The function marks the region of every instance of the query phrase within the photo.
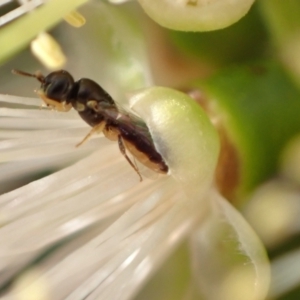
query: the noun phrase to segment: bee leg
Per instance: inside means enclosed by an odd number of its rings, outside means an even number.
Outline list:
[[[81,142],[76,145],[76,147],[78,147],[85,143],[92,135],[96,133],[100,133],[102,132],[104,128],[106,123],[104,122],[102,122],[92,128],[90,131],[84,138]]]
[[[133,163],[138,170],[138,166],[136,160],[136,159],[133,155]]]
[[[118,142],[119,148],[122,154],[126,159],[133,169],[136,171],[140,178],[140,182],[144,181],[143,180],[143,179],[138,169],[133,163],[127,155],[126,153],[126,149],[122,139],[121,135],[118,135]]]

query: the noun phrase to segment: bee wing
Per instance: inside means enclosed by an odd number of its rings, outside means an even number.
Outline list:
[[[115,120],[120,124],[125,125],[133,131],[138,135],[142,136],[147,139],[153,144],[151,135],[147,126],[143,120],[139,117],[136,115],[129,112],[122,107],[121,106],[117,106],[117,110],[116,107],[113,107],[105,109],[104,114],[106,116]]]
[[[129,112],[119,105],[115,103],[111,104],[105,103],[101,103],[91,100],[91,102],[94,102],[94,106],[91,107],[95,112],[100,113],[107,119],[117,122],[122,126],[126,126],[126,128],[137,135],[142,139],[147,140],[148,143],[154,146],[151,135],[147,126],[141,118],[134,114]]]

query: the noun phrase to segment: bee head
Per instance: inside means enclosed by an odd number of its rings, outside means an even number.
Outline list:
[[[36,78],[37,80],[41,82],[41,86],[37,93],[40,96],[47,106],[52,108],[58,111],[69,111],[72,106],[68,100],[72,89],[74,85],[74,79],[67,71],[63,70],[56,71],[51,73],[45,77],[39,72],[32,74],[17,70],[11,71],[15,74],[27,76]]]

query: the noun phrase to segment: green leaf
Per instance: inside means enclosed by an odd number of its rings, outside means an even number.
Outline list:
[[[240,191],[244,192],[248,192],[258,184],[270,176],[276,171],[279,155],[286,142],[300,130],[299,114],[300,110],[300,95],[299,91],[293,84],[282,68],[277,65],[270,63],[242,67],[238,67],[227,70],[198,85],[203,89],[209,101],[211,101],[216,113],[227,130],[229,136],[235,145],[240,159],[240,170],[241,174]]]
[[[300,0],[294,0],[282,1],[280,0],[263,0],[259,2],[262,14],[273,38],[274,42],[278,49],[279,55],[282,61],[290,71],[298,85],[300,86],[300,58],[299,54],[300,50],[300,19],[299,15],[300,9]]]
[[[221,30],[206,32],[191,32],[169,31],[170,37],[177,47],[185,54],[197,60],[208,62],[214,65],[230,63],[243,62],[256,59],[261,58],[265,55],[268,38],[266,30],[257,5],[253,5],[251,9],[247,15],[239,21],[231,26]]]

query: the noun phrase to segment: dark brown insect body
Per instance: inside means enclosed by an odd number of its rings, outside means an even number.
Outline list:
[[[31,74],[20,71],[14,70],[13,73],[37,78],[41,83],[41,87],[38,93],[45,103],[50,107],[60,111],[69,111],[72,107],[78,112],[82,119],[93,128],[90,132],[77,146],[85,142],[92,134],[102,132],[109,139],[113,141],[118,141],[120,150],[130,164],[136,171],[139,175],[142,181],[142,178],[137,168],[126,154],[126,149],[140,162],[149,168],[159,173],[167,174],[168,168],[161,155],[156,150],[149,131],[145,123],[139,118],[129,113],[118,107],[110,95],[91,79],[83,78],[75,82],[73,78],[68,72],[63,70],[54,72],[45,77],[41,73]]]

